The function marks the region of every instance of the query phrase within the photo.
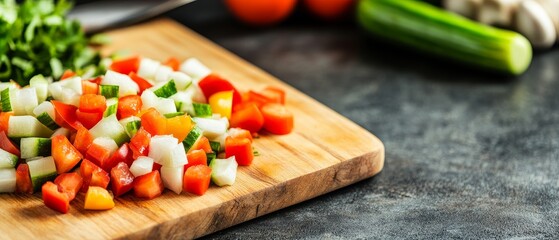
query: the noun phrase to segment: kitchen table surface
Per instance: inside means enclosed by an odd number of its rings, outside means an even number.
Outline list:
[[[250,28],[237,22],[227,13],[220,0],[201,0],[165,14],[321,102],[367,129],[383,141],[386,148],[385,168],[379,175],[336,191],[207,236],[211,239],[267,239],[290,238],[318,239],[395,238],[558,238],[559,232],[559,49],[536,53],[532,65],[524,75],[517,77],[498,76],[466,68],[384,43],[368,36],[352,22],[327,23],[315,20],[300,9],[288,21],[274,27]],[[322,126],[326,132],[329,126]]]

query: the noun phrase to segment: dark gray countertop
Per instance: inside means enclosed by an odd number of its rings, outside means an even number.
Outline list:
[[[342,189],[208,236],[217,239],[244,238],[265,239],[288,238],[322,239],[389,238],[559,238],[559,96],[559,50],[538,53],[527,73],[517,78],[500,77],[467,69],[381,43],[368,37],[350,22],[329,24],[310,19],[299,12],[287,22],[273,28],[255,29],[240,25],[227,15],[219,0],[202,0],[169,13],[174,18],[215,42],[358,123],[380,138],[386,146],[386,161],[384,170],[377,176]]]

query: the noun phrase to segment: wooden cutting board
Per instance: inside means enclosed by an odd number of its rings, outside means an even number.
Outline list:
[[[44,206],[39,193],[32,195],[0,194],[0,217],[3,221],[0,225],[0,238],[24,239],[45,238],[97,239],[104,238],[141,238],[158,239],[199,237],[309,199],[370,177],[381,171],[384,163],[384,147],[381,141],[366,130],[307,96],[179,24],[167,19],[163,19],[128,28],[116,30],[109,33],[114,42],[102,50],[106,53],[119,49],[128,49],[141,55],[163,61],[172,55],[182,60],[191,57],[196,57],[218,74],[233,82],[239,90],[260,89],[269,85],[281,87],[287,90],[287,105],[295,116],[295,128],[293,133],[283,136],[265,135],[255,140],[254,147],[261,153],[249,167],[240,167],[235,185],[227,187],[212,186],[203,197],[184,193],[178,195],[168,190],[159,198],[147,201],[128,196],[116,199],[116,207],[109,211],[83,211],[83,194],[71,203],[71,211],[67,214],[60,214]]]

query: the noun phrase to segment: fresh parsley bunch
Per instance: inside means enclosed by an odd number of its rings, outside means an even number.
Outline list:
[[[13,0],[0,0],[0,81],[14,80],[20,85],[24,86],[29,84],[29,79],[35,75],[40,74],[58,79],[65,69],[71,69],[78,72],[84,69],[98,66],[100,58],[99,54],[88,46],[88,40],[78,22],[66,19],[66,13],[71,9],[72,4],[65,0],[26,0],[19,5]]]

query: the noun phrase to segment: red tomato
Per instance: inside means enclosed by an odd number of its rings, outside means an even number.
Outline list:
[[[149,173],[138,177],[134,179],[133,187],[135,196],[140,198],[151,199],[161,195],[163,191],[164,187],[160,176],[159,171],[153,171]]]
[[[116,166],[112,168],[110,172],[111,180],[111,188],[115,196],[120,196],[131,190],[133,187],[134,177],[130,171],[128,165],[123,162],[119,162]]]
[[[209,188],[212,169],[205,165],[196,165],[187,169],[184,175],[183,184],[183,191],[188,192],[198,195],[204,195],[208,188]]]
[[[247,166],[251,164],[254,157],[251,142],[248,138],[237,138],[227,137],[225,143],[225,152],[227,158],[234,156],[238,164],[243,166]]]
[[[211,74],[199,81],[199,86],[203,93],[206,99],[209,99],[213,94],[224,91],[233,91],[233,106],[234,106],[242,102],[242,97],[241,95],[230,82],[214,74]]]
[[[264,119],[259,109],[256,104],[251,102],[247,102],[240,105],[241,107],[236,108],[234,112],[232,113],[230,121],[230,126],[234,128],[240,128],[248,130],[253,133],[257,132],[261,129],[264,124]]]
[[[60,126],[61,126],[75,130],[80,123],[77,120],[76,112],[77,108],[76,106],[65,104],[64,103],[54,100],[50,101],[54,105],[55,111],[55,122]]]
[[[142,106],[142,101],[140,96],[138,95],[127,95],[129,96],[125,96],[118,99],[117,118],[120,119],[126,118],[128,117],[137,115],[141,110]]]
[[[128,143],[124,143],[118,150],[113,153],[111,157],[106,160],[101,167],[106,171],[109,172],[109,171],[120,163],[123,162],[128,166],[132,165],[133,160],[132,155],[132,151],[130,151]]]
[[[142,126],[131,139],[130,141],[130,145],[129,146],[133,154],[133,159],[137,159],[140,156],[147,156],[149,152],[149,145],[151,138],[151,133],[147,132]]]
[[[104,112],[106,108],[106,99],[105,97],[101,95],[91,94],[85,94],[81,96],[80,97],[79,106],[79,110],[82,112],[91,113],[95,113]]]
[[[83,184],[83,179],[78,173],[74,172],[70,173],[64,173],[60,175],[55,179],[54,183],[59,186],[59,189],[62,189],[62,192],[66,193],[68,196],[69,201],[72,201],[75,197],[77,193],[81,188]]]
[[[297,2],[296,0],[226,0],[225,2],[229,9],[236,17],[244,22],[252,25],[261,26],[274,24],[279,22],[286,18],[293,10]]]
[[[81,126],[79,126],[77,130],[77,133],[74,139],[73,144],[76,148],[82,155],[86,155],[87,150],[93,142],[93,136],[85,127]]]
[[[129,77],[135,82],[138,84],[140,90],[138,94],[141,94],[144,90],[153,86],[151,83],[150,83],[145,79],[139,76],[134,72],[130,72],[132,73],[129,73]]]
[[[103,112],[95,112],[93,113],[83,112],[79,109],[77,110],[76,111],[76,118],[79,123],[85,127],[85,128],[90,129],[96,125],[103,117]]]
[[[42,187],[42,198],[46,206],[54,210],[58,211],[62,213],[67,213],[69,210],[69,202],[68,195],[64,193],[59,191],[59,187],[51,181],[47,181]]]
[[[319,17],[325,20],[333,20],[342,17],[349,12],[350,12],[354,5],[355,0],[304,0],[304,3],[309,10],[314,14]]]
[[[207,156],[205,151],[200,149],[201,150],[194,150],[188,153],[187,156],[188,162],[184,167],[185,171],[192,166],[199,165],[207,165]]]
[[[276,134],[287,134],[291,132],[293,128],[294,123],[294,119],[293,115],[284,105],[272,103],[264,105],[261,109],[264,120],[264,129],[271,133]]]
[[[33,192],[33,188],[30,176],[29,169],[28,165],[26,163],[22,163],[18,165],[16,172],[16,192],[21,193],[27,193],[32,194]]]
[[[57,135],[51,139],[51,153],[55,163],[57,170],[58,174],[61,174],[70,171],[73,167],[77,165],[79,161],[84,157],[70,142],[64,135]]]
[[[0,148],[4,150],[20,157],[20,151],[18,147],[8,138],[5,131],[0,131]]]
[[[137,72],[139,67],[140,62],[140,58],[136,56],[132,56],[134,57],[130,57],[113,61],[109,68],[114,71],[123,74],[128,74],[131,72]]]

